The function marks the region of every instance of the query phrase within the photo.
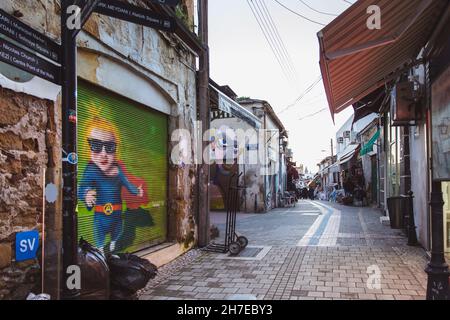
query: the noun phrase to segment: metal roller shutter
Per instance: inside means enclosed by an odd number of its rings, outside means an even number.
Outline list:
[[[167,214],[168,140],[167,116],[102,89],[97,88],[81,81],[78,92],[78,150],[79,154],[78,171],[78,235],[106,252],[133,252],[165,241],[167,233]]]

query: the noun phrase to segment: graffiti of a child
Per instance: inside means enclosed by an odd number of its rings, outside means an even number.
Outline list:
[[[81,201],[83,201],[89,211],[94,210],[94,238],[96,247],[103,251],[107,234],[111,234],[111,241],[109,247],[110,252],[114,252],[116,248],[116,243],[120,236],[122,231],[122,199],[121,190],[123,186],[132,194],[138,197],[144,197],[144,192],[142,186],[135,186],[127,178],[118,162],[117,155],[117,149],[119,142],[119,134],[117,128],[111,123],[103,119],[95,118],[92,123],[88,131],[88,142],[90,150],[90,160],[85,170],[79,186],[78,194]]]

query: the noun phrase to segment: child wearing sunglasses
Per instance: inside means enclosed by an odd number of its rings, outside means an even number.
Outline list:
[[[103,119],[95,118],[88,131],[88,136],[87,140],[90,150],[90,160],[85,170],[79,186],[78,194],[80,201],[83,201],[89,211],[94,210],[94,237],[96,247],[103,251],[107,234],[111,234],[111,241],[109,247],[109,252],[114,252],[116,248],[116,242],[120,238],[122,230],[122,188],[126,188],[131,194],[142,198],[144,193],[142,186],[136,186],[129,181],[118,162],[117,155],[117,147],[119,140],[119,133],[115,126],[111,123]]]

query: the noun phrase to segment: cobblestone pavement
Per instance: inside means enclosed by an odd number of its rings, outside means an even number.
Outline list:
[[[395,230],[381,224],[379,210],[369,208],[347,207],[326,202],[312,201],[301,201],[293,208],[271,210],[271,213],[249,216],[239,215],[237,226],[238,231],[249,238],[249,245],[239,256],[233,257],[223,254],[194,250],[160,269],[159,276],[150,282],[145,290],[140,293],[140,299],[235,299],[237,295],[267,300],[378,299],[403,300],[424,299],[426,291],[426,275],[423,271],[427,262],[425,251],[417,247],[410,247],[406,245],[407,240],[400,230]],[[223,217],[214,214],[211,221],[216,221],[222,235],[224,230]]]

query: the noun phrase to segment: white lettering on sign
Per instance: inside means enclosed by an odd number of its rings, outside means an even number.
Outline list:
[[[32,239],[24,239],[20,241],[20,252],[24,253],[29,251],[33,251],[35,247],[36,243],[36,239],[34,238]]]

